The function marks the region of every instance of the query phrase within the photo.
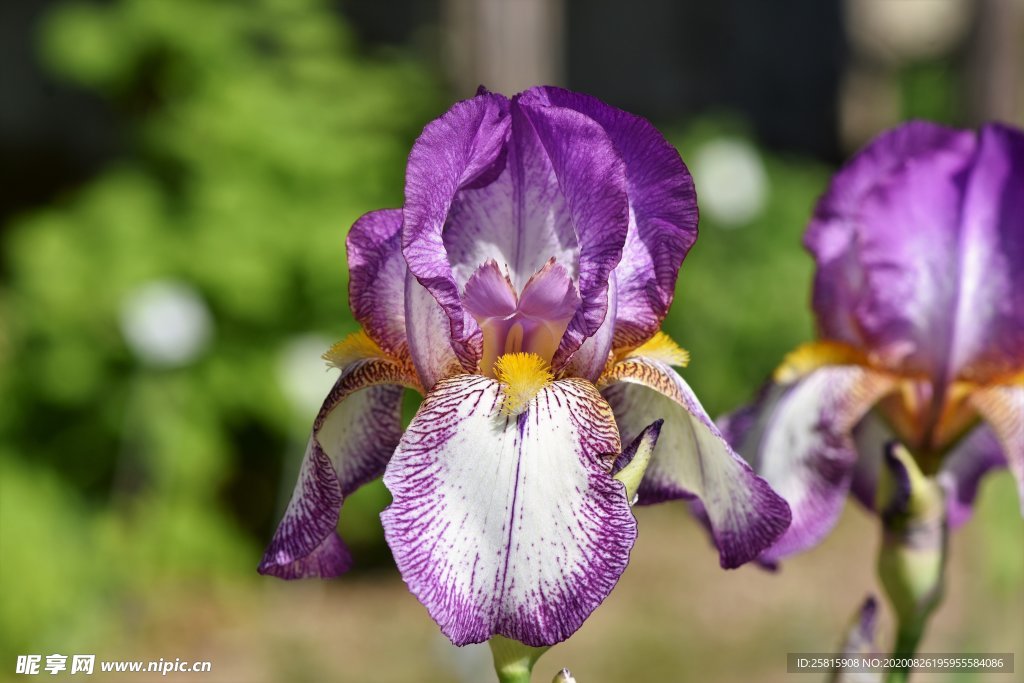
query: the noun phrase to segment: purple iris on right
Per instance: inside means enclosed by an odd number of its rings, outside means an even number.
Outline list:
[[[897,441],[910,451],[922,473],[934,479],[945,493],[945,519],[951,529],[968,519],[981,476],[994,468],[1009,466],[1024,502],[1024,131],[992,123],[976,133],[915,121],[881,135],[841,169],[818,204],[804,241],[817,263],[813,299],[820,339],[791,352],[755,402],[719,421],[728,440],[792,507],[793,525],[759,558],[768,564],[817,544],[833,528],[849,491],[873,511],[885,445]]]

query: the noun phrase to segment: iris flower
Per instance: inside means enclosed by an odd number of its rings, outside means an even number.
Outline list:
[[[286,578],[338,575],[350,566],[350,556],[335,530],[343,499],[381,473],[394,501],[382,514],[385,535],[403,579],[455,645],[485,641],[498,634],[535,647],[567,639],[610,592],[627,564],[637,531],[625,485],[613,476],[639,452],[652,458],[638,493],[640,502],[696,497],[707,511],[723,565],[731,568],[754,558],[783,532],[790,518],[786,504],[731,450],[673,365],[686,364],[686,354],[658,329],[670,305],[680,264],[696,237],[697,209],[692,180],[678,154],[648,122],[587,96],[552,88],[536,88],[510,99],[483,90],[425,127],[408,157],[404,208],[370,212],[357,221],[348,235],[351,308],[364,330],[334,346],[325,357],[342,372],[316,419],[292,500],[260,566],[260,572]],[[403,435],[400,403],[404,388],[426,395]]]
[[[720,425],[735,446],[791,504],[793,525],[761,558],[770,562],[813,546],[833,528],[849,490],[872,511],[885,445],[899,442],[910,451],[921,471],[935,480],[945,493],[945,517],[951,529],[968,519],[981,476],[993,468],[1009,466],[1024,498],[1024,132],[1002,125],[987,125],[977,133],[913,121],[880,136],[839,171],[818,205],[804,240],[817,262],[813,299],[820,339],[791,353],[754,404],[725,418]]]

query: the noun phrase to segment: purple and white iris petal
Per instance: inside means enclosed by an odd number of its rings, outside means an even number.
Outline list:
[[[985,382],[996,375],[1018,371],[1024,368],[1024,189],[1024,132],[994,123],[981,129],[973,168],[965,193],[961,225],[961,281],[954,321],[955,344],[950,359],[951,375]]]
[[[697,236],[698,209],[692,178],[678,153],[651,124],[642,118],[607,105],[593,97],[553,87],[541,87],[527,92],[524,96],[577,111],[591,118],[603,127],[624,162],[630,208],[630,223],[621,261],[617,267],[619,305],[615,319],[615,348],[631,348],[643,343],[657,331],[672,301],[680,265]]]
[[[579,242],[573,227],[573,218],[552,164],[535,132],[519,110],[517,105],[513,105],[511,134],[501,173],[490,183],[460,190],[454,197],[443,234],[443,241],[456,283],[463,286],[481,263],[491,259],[508,269],[514,289],[521,292],[530,277],[552,258],[565,266],[574,280],[578,278]]]
[[[612,350],[616,324],[617,298],[617,277],[614,271],[609,279],[607,313],[605,319],[600,328],[592,335],[586,339],[577,351],[573,354],[565,368],[565,375],[575,377],[579,377],[592,381],[597,381],[607,365]]]
[[[349,301],[353,314],[373,341],[393,357],[403,359],[409,354],[405,322],[405,282],[408,270],[400,249],[402,214],[401,209],[386,209],[367,213],[356,221],[349,231],[346,242],[349,272]]]
[[[572,110],[485,94],[460,104],[426,128],[409,157],[402,247],[412,273],[433,294],[451,321],[452,344],[466,371],[475,371],[481,349],[469,343],[478,325],[463,307],[458,293],[478,267],[490,258],[508,268],[513,286],[521,291],[527,280],[552,257],[565,268],[578,287],[582,302],[553,360],[557,370],[588,336],[597,331],[606,313],[608,276],[618,263],[629,223],[624,167],[605,131],[596,122]]]
[[[1001,445],[1007,465],[1017,482],[1019,499],[1022,511],[1024,515],[1024,383],[1013,385],[1000,385],[988,387],[976,393],[972,398],[972,402],[994,433]]]
[[[792,525],[760,558],[769,563],[816,545],[832,529],[842,511],[851,483],[857,453],[851,434],[854,427],[877,401],[893,388],[893,378],[853,365],[821,367],[791,385],[771,385],[763,391],[758,403],[733,418],[724,420],[723,431],[737,450],[789,505],[792,511]]]
[[[389,464],[384,479],[394,501],[382,514],[385,534],[403,578],[447,636],[457,645],[480,642],[498,634],[538,647],[567,639],[611,591],[627,563],[637,530],[622,484],[610,477],[607,464],[621,449],[610,408],[591,384],[577,380],[557,381],[542,390],[518,417],[501,414],[501,384],[485,377],[463,375],[442,380],[426,398]]]
[[[450,321],[450,333],[455,353],[468,371],[475,370],[479,351],[468,344],[476,329],[476,322],[463,310],[458,286],[453,277],[451,265],[442,237],[457,191],[493,180],[494,172],[504,161],[511,124],[508,99],[498,94],[485,93],[459,103],[427,126],[412,148],[407,165],[402,243],[402,249],[410,271],[438,302]]]
[[[835,176],[828,191],[819,202],[804,241],[818,263],[813,302],[822,336],[872,350],[891,367],[899,367],[936,377],[945,370],[944,350],[937,348],[951,331],[947,319],[956,295],[957,251],[958,220],[964,181],[974,149],[972,134],[917,121],[880,136]]]
[[[406,278],[405,301],[405,319],[407,330],[410,355],[424,390],[429,391],[437,381],[461,369],[460,359],[456,357],[451,341],[449,319],[432,295],[409,273]],[[469,343],[480,346],[481,341],[479,336],[474,340],[470,338]]]
[[[552,364],[557,370],[574,354],[586,338],[597,332],[606,316],[608,279],[620,261],[628,230],[629,211],[624,164],[604,129],[591,118],[570,109],[529,102],[527,93],[513,112],[514,126],[520,111],[546,153],[565,199],[579,245],[578,288],[582,303],[561,341]]]
[[[639,490],[639,503],[646,504],[673,499],[699,498],[704,507],[723,567],[732,568],[754,559],[780,536],[790,524],[791,515],[787,503],[732,450],[684,380],[669,366],[659,361],[641,358],[630,358],[613,366],[610,376],[614,383],[602,392],[612,406],[624,442],[631,442],[642,429],[658,418],[665,419],[654,455]]]
[[[819,263],[815,281],[814,305],[822,335],[868,349],[887,366],[910,373],[923,373],[942,385],[962,376],[981,381],[1020,366],[1024,358],[1024,270],[1019,265],[1024,258],[1024,197],[1013,189],[1024,183],[1024,135],[1003,126],[987,126],[979,136],[917,121],[879,137],[838,174],[819,203],[804,242]]]
[[[361,485],[381,474],[401,437],[401,408],[403,387],[397,385],[409,381],[399,366],[389,361],[370,360],[355,362],[344,370],[324,402],[316,419],[291,500],[258,569],[260,573],[287,579],[338,576],[351,566],[351,557],[335,530],[343,498]]]

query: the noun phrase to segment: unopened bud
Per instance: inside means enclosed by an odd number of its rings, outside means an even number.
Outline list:
[[[631,505],[635,503],[639,487],[650,461],[664,421],[659,419],[644,429],[619,455],[613,464],[611,474],[619,481],[625,485],[627,499]]]
[[[571,672],[567,668],[563,668],[557,673],[553,679],[552,683],[576,683],[576,680],[573,676]]]
[[[849,625],[839,650],[840,657],[836,659],[854,661],[859,658],[873,655],[877,653],[876,643],[878,612],[877,600],[870,594],[864,601]],[[879,672],[867,672],[838,668],[833,670],[828,683],[878,683],[883,679]]]

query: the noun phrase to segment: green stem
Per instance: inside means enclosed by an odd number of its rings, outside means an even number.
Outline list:
[[[501,636],[494,636],[489,642],[492,652],[495,670],[500,683],[530,683],[532,669],[537,661],[550,647],[534,648]]]
[[[895,645],[893,649],[893,657],[898,659],[911,658],[916,652],[924,630],[924,622],[912,626],[900,624],[897,633]],[[890,669],[886,678],[886,683],[905,683],[910,679],[911,668],[906,666]]]

